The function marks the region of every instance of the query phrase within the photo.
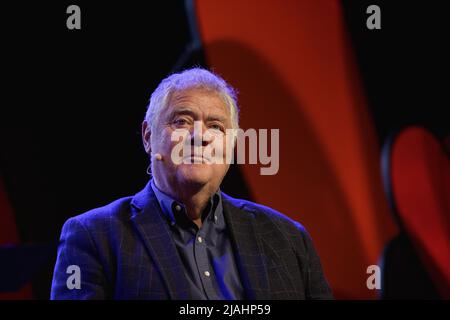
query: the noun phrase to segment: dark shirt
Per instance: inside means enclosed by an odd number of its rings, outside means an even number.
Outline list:
[[[207,204],[201,216],[202,224],[201,229],[187,216],[185,206],[158,189],[152,179],[151,184],[169,226],[170,231],[179,255],[184,266],[185,273],[194,299],[205,300],[217,300],[224,299],[229,300],[244,299],[244,292],[235,261],[232,246],[228,235],[223,213],[222,200],[220,191],[216,192]]]

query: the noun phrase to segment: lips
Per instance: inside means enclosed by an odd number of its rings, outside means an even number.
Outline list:
[[[212,163],[211,159],[202,155],[191,155],[183,157],[183,163],[194,164],[198,164],[203,163],[210,164]]]

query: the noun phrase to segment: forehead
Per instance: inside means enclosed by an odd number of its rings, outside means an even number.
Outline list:
[[[213,90],[204,89],[200,88],[191,88],[173,92],[168,102],[168,111],[175,111],[175,109],[186,107],[189,108],[199,109],[203,112],[214,113],[229,114],[228,108],[226,104],[219,94],[219,93]]]

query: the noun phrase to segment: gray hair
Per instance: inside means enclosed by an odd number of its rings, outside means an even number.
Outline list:
[[[171,95],[175,92],[193,88],[198,88],[216,91],[229,109],[233,129],[239,129],[239,109],[237,103],[237,97],[236,90],[232,87],[222,78],[217,74],[202,68],[196,67],[185,70],[179,73],[175,73],[165,78],[161,82],[152,94],[150,100],[145,117],[145,119],[149,124],[153,128],[157,121],[158,116],[163,108],[167,107]]]

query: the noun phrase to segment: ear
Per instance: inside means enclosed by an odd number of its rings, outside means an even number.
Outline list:
[[[151,134],[151,130],[150,126],[146,120],[144,120],[142,124],[142,130],[141,130],[143,145],[146,153],[150,155],[151,151],[151,139],[150,141]]]

